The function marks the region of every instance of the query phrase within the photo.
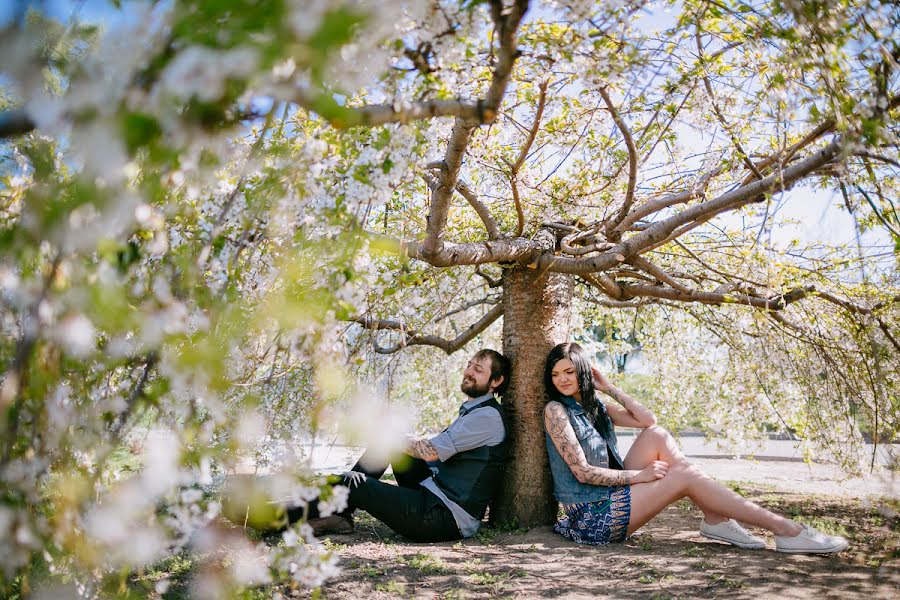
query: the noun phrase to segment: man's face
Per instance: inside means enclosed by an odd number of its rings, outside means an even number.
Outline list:
[[[472,398],[482,396],[490,392],[500,384],[499,380],[491,381],[491,361],[490,357],[484,357],[482,358],[473,358],[469,361],[464,373],[462,382],[460,388],[463,393]]]

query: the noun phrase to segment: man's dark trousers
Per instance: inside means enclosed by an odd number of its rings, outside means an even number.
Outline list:
[[[425,461],[403,454],[388,463],[374,464],[368,450],[351,470],[366,474],[366,480],[355,486],[345,480],[344,485],[351,485],[348,510],[341,515],[349,516],[355,508],[365,510],[397,532],[415,541],[422,542],[448,541],[462,538],[452,513],[442,500],[419,484],[433,474]],[[393,468],[397,486],[378,481],[390,464]],[[301,517],[303,509],[290,509],[287,514],[292,523]],[[310,505],[309,518],[315,518],[319,514],[313,501]]]

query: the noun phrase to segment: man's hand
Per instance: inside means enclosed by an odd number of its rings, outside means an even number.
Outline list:
[[[345,480],[345,484],[348,488],[352,489],[359,486],[362,483],[366,481],[367,477],[364,473],[356,471],[352,471],[343,472],[342,476]]]

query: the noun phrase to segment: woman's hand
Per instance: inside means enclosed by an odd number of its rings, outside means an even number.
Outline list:
[[[610,390],[613,386],[597,368],[592,366],[591,371],[593,378],[594,387],[597,391],[604,392]]]
[[[668,469],[668,463],[661,461],[653,461],[652,463],[637,473],[631,481],[632,484],[636,483],[651,482],[664,478],[666,476]]]

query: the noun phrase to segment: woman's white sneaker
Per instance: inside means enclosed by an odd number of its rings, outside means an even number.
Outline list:
[[[775,536],[776,544],[776,551],[786,553],[819,554],[840,552],[848,548],[849,542],[841,536],[833,536],[825,534],[808,525],[804,525],[804,529],[796,536]]]
[[[708,538],[728,543],[744,549],[759,549],[764,548],[766,544],[764,540],[751,534],[733,519],[730,519],[714,525],[708,524],[704,519],[701,523],[700,530],[701,535]]]

